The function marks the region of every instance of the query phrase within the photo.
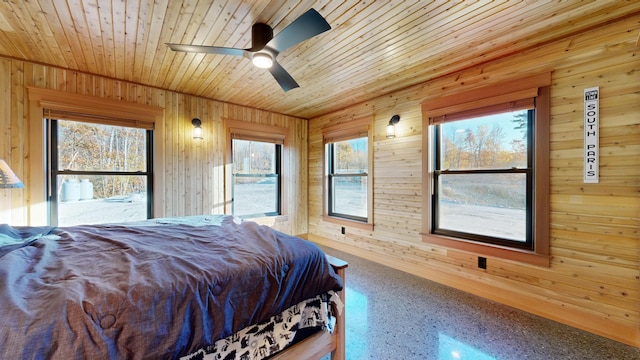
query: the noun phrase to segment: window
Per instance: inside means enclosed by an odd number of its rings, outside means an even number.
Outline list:
[[[233,163],[233,181],[232,185],[233,201],[233,215],[241,217],[255,217],[280,215],[281,183],[280,175],[281,165],[281,145],[268,142],[232,139]]]
[[[327,161],[328,167],[328,215],[366,222],[367,221],[368,197],[368,167],[367,148],[368,138],[365,136],[352,139],[330,143],[326,144],[328,157]]]
[[[372,120],[367,118],[344,124],[323,129],[323,133],[325,172],[325,220],[334,221],[345,220],[372,226],[372,210],[371,159],[372,155],[369,126]]]
[[[519,248],[533,249],[532,232],[532,162],[533,146],[530,128],[533,124],[534,109],[527,109],[502,113],[443,123],[434,126],[434,162],[433,179],[434,199],[432,203],[432,233]]]
[[[153,181],[151,144],[152,130],[79,121],[50,119],[47,123],[49,129],[50,139],[48,148],[50,161],[48,182],[49,224],[60,226],[119,222],[148,219],[152,217],[152,187]]]
[[[437,99],[422,105],[426,125],[425,162],[429,164],[425,179],[425,193],[432,195],[425,200],[425,241],[469,251],[548,266],[548,230],[548,159],[549,93],[550,73],[514,82]]]
[[[230,200],[226,201],[225,213],[244,218],[255,218],[269,216],[278,216],[286,214],[286,204],[282,201],[285,192],[283,164],[286,163],[287,155],[285,143],[288,129],[275,126],[263,125],[240,121],[226,120],[227,136],[226,198]]]
[[[110,99],[28,86],[27,91],[29,106],[29,134],[30,172],[31,176],[28,194],[30,200],[29,211],[29,225],[36,226],[49,224],[51,213],[50,199],[52,190],[51,185],[51,156],[50,143],[51,139],[50,126],[47,119],[62,119],[90,123],[148,130],[153,133],[153,138],[163,139],[164,108],[114,99]],[[164,189],[163,153],[164,155],[163,141],[151,143],[148,138],[146,146],[151,150],[145,159],[148,168],[153,170],[157,176],[151,176],[153,181],[147,184],[149,194],[153,192],[154,199],[148,198],[153,206],[153,211],[149,212],[150,216],[159,217],[165,216],[164,195],[162,191],[151,191],[155,189]],[[153,159],[161,159],[154,163]]]

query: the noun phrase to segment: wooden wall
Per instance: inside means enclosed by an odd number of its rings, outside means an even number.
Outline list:
[[[381,263],[629,344],[640,346],[640,260],[640,48],[636,42],[640,25],[638,19],[628,19],[490,63],[482,64],[444,77],[310,120],[309,131],[309,238],[320,243],[357,254]],[[478,269],[475,255],[422,242],[422,178],[426,169],[422,161],[423,126],[420,104],[431,99],[545,71],[553,71],[551,92],[550,239],[552,260],[549,269],[489,257],[487,270]],[[340,226],[322,221],[322,128],[370,115],[375,118],[374,155],[374,231],[366,231],[347,227],[345,236],[340,233]],[[583,116],[583,88],[600,86],[600,183],[584,184],[582,180]],[[395,139],[385,139],[385,127],[393,113],[401,116]]]
[[[224,169],[225,135],[224,120],[236,120],[288,128],[290,132],[284,149],[289,153],[289,164],[284,164],[286,188],[285,200],[288,205],[288,215],[269,222],[276,228],[289,234],[305,234],[307,230],[307,120],[182,94],[111,79],[16,60],[0,58],[0,91],[2,104],[0,108],[0,158],[5,159],[25,184],[25,189],[0,189],[0,222],[15,225],[42,224],[46,221],[30,199],[30,186],[39,182],[31,174],[31,142],[43,142],[42,136],[31,136],[31,127],[40,125],[30,120],[27,87],[36,87],[132,103],[150,105],[164,109],[162,138],[155,139],[155,145],[161,147],[163,156],[155,159],[156,165],[164,170],[162,174],[164,187],[154,189],[154,198],[160,205],[160,213],[154,216],[180,216],[224,213]],[[192,120],[195,116],[201,119],[205,139],[199,141],[191,138]]]

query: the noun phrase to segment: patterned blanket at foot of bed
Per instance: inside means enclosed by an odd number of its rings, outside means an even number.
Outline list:
[[[301,329],[320,329],[326,331],[333,332],[336,318],[332,315],[329,303],[332,298],[333,292],[329,293],[320,295],[297,304],[289,308],[282,313],[271,317],[267,322],[257,325],[247,327],[232,335],[196,352],[181,358],[183,360],[260,360],[272,355],[294,342],[296,334]]]

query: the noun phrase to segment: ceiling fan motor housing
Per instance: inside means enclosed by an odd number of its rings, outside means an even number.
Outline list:
[[[273,29],[269,25],[262,23],[256,23],[252,25],[252,48],[249,50],[253,52],[262,50],[268,42],[272,40],[273,36]]]

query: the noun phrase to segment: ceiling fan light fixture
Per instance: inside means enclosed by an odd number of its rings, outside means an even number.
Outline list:
[[[269,68],[273,65],[273,61],[271,56],[269,54],[263,53],[257,53],[253,55],[252,62],[256,67],[261,68]]]

